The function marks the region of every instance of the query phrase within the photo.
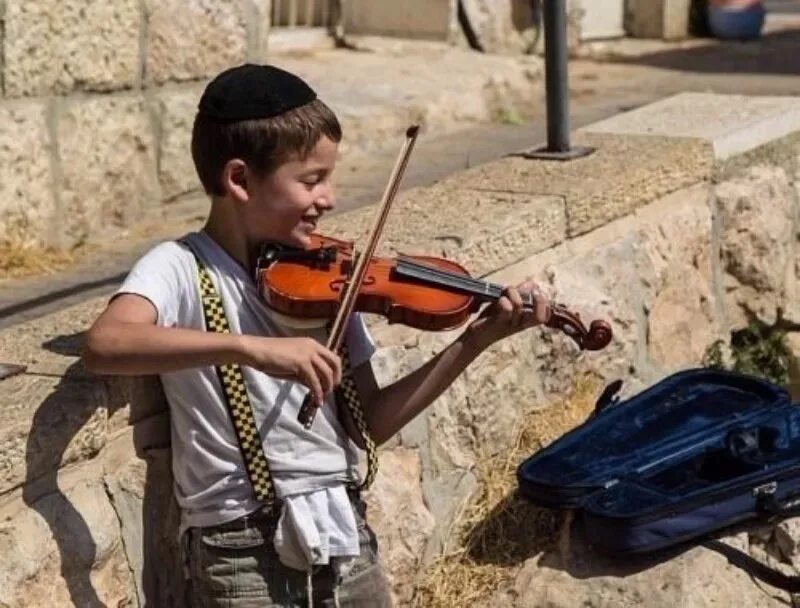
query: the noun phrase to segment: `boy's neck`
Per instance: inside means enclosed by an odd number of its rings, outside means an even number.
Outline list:
[[[211,209],[203,230],[211,238],[249,273],[255,266],[258,244],[249,243],[237,214],[232,213],[232,207],[229,202],[213,197],[211,205]]]

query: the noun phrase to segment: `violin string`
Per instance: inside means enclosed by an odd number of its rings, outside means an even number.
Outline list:
[[[497,284],[466,276],[460,275],[438,268],[431,267],[407,258],[399,257],[397,268],[401,275],[409,276],[424,281],[432,282],[444,286],[462,290],[475,295],[497,299],[502,296],[504,288]],[[527,294],[523,299],[526,306],[533,307],[533,301],[532,294]]]

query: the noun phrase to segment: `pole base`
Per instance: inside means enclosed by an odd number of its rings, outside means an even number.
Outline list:
[[[595,148],[589,147],[575,146],[565,151],[553,151],[549,150],[545,147],[537,148],[533,148],[512,154],[510,156],[517,156],[529,159],[546,160],[567,161],[587,156],[594,152]]]

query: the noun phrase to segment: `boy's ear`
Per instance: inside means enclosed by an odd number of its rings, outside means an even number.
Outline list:
[[[249,172],[246,163],[240,159],[230,159],[223,167],[221,178],[223,188],[228,195],[238,202],[247,202],[249,198],[248,184]]]

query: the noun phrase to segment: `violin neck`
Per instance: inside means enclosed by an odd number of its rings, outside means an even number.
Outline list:
[[[500,285],[426,265],[410,259],[400,257],[397,261],[395,272],[400,277],[424,283],[453,291],[473,296],[483,302],[491,302],[497,300],[503,295],[504,287]],[[532,309],[534,304],[532,294],[523,294],[523,305]]]

